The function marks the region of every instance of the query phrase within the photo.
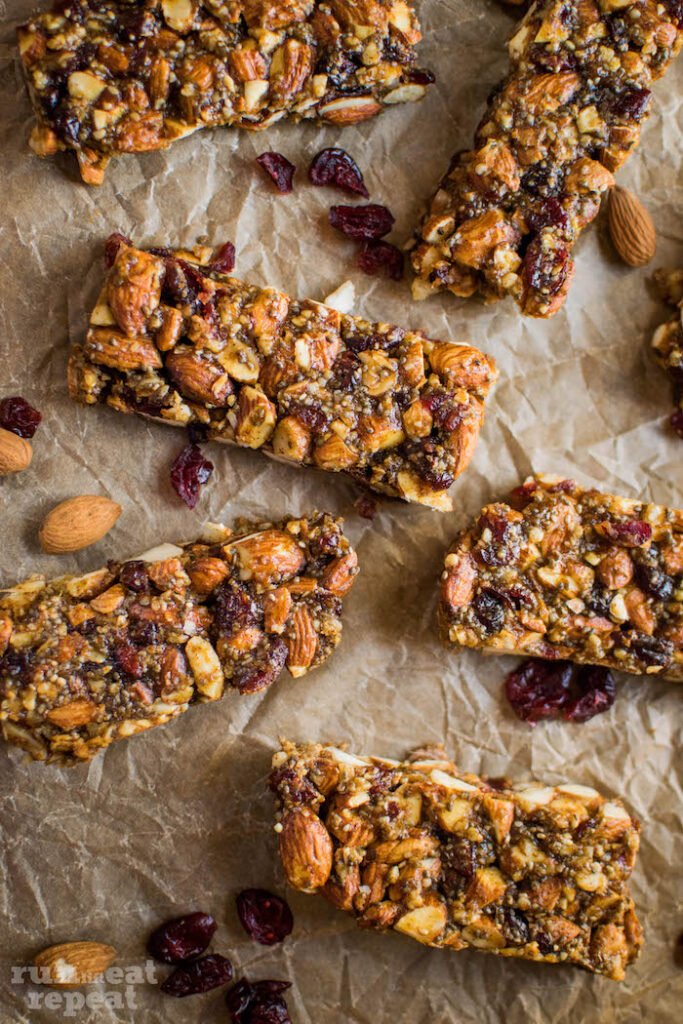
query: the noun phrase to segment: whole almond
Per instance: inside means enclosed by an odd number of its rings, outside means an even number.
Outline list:
[[[33,453],[31,444],[27,440],[4,428],[0,428],[0,476],[7,475],[25,470],[30,465]]]
[[[59,504],[48,513],[39,531],[40,545],[47,554],[59,554],[77,551],[90,545],[101,539],[112,527],[120,516],[122,510],[120,505],[108,498],[96,495],[84,495],[69,499]]]
[[[624,188],[615,185],[610,192],[607,211],[608,224],[612,242],[617,253],[624,262],[630,266],[637,267],[644,266],[654,257],[656,249],[656,231],[651,216],[636,195]]]
[[[326,883],[331,872],[333,851],[331,838],[320,818],[308,808],[301,807],[286,814],[283,820],[279,840],[280,853],[284,871],[290,884],[296,889],[306,892],[314,892]]]
[[[101,943],[85,941],[76,941],[50,946],[35,957],[34,964],[45,974],[41,976],[41,981],[55,988],[74,989],[93,981],[109,967],[115,958],[116,950],[112,947]]]

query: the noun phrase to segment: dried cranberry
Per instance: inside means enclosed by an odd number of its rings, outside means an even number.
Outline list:
[[[546,199],[538,206],[527,211],[525,215],[528,225],[533,232],[538,234],[546,227],[556,227],[566,231],[569,223],[566,212],[556,198],[551,197]]]
[[[156,959],[165,963],[176,964],[199,957],[207,948],[218,925],[212,915],[202,912],[193,913],[170,920],[157,928],[150,936],[147,947],[150,954]]]
[[[209,480],[214,468],[213,463],[206,459],[197,445],[189,444],[180,453],[173,463],[171,469],[171,482],[178,495],[191,510],[196,507],[201,487]]]
[[[580,692],[579,696],[568,703],[563,712],[563,717],[567,720],[575,722],[583,722],[587,721],[596,715],[608,710],[613,705],[616,695],[616,688],[614,679],[610,671],[604,668],[596,666],[582,666],[575,672],[574,682]]]
[[[262,154],[256,158],[256,162],[261,166],[273,182],[278,192],[282,194],[290,194],[293,189],[293,178],[296,167],[281,154],[273,150]]]
[[[483,536],[484,531],[488,531],[486,543],[476,549],[476,556],[478,560],[489,566],[500,566],[509,564],[515,559],[515,550],[511,543],[513,532],[510,522],[503,516],[490,511],[482,514],[479,519],[478,525]]]
[[[335,186],[347,192],[361,195],[365,198],[369,198],[369,193],[365,185],[360,169],[351,156],[343,149],[337,147],[325,148],[315,156],[310,165],[308,173],[310,181],[317,186]]]
[[[293,919],[291,911],[285,900],[263,889],[244,889],[236,898],[237,911],[242,925],[249,936],[262,945],[271,946],[281,942],[291,933],[293,926]]]
[[[640,547],[652,539],[652,527],[642,520],[612,521],[607,521],[601,524],[601,532],[610,539],[628,547]]]
[[[329,216],[330,225],[349,237],[358,240],[367,240],[378,239],[389,233],[393,226],[395,219],[391,213],[385,206],[377,204],[368,204],[361,206],[338,205],[330,207]]]
[[[148,620],[131,617],[128,628],[128,634],[131,641],[140,647],[145,646],[150,646],[156,643],[159,637],[159,628],[157,624]]]
[[[659,666],[667,666],[671,661],[673,654],[673,645],[671,641],[637,633],[631,642],[631,648],[646,665]]]
[[[568,251],[564,248],[550,249],[545,249],[541,238],[537,237],[531,243],[526,250],[523,267],[524,279],[528,288],[533,291],[537,291],[547,296],[555,295],[560,291],[567,277],[571,264]]]
[[[409,69],[407,73],[407,77],[410,82],[417,84],[426,85],[433,84],[436,80],[436,78],[432,71],[428,69],[417,69]]]
[[[675,24],[679,27],[683,26],[683,0],[664,0],[665,4],[670,16]]]
[[[596,583],[586,598],[586,603],[590,611],[600,616],[607,618],[609,617],[611,602],[613,598],[613,593]]]
[[[319,404],[305,404],[302,402],[296,402],[289,407],[288,413],[296,418],[305,426],[314,433],[320,433],[327,429],[329,422],[329,417]]]
[[[513,907],[506,907],[503,913],[506,935],[511,942],[516,945],[524,945],[530,940],[530,934],[528,921],[523,912]]]
[[[553,717],[565,706],[569,697],[573,671],[571,662],[547,662],[536,659],[529,659],[508,675],[505,681],[505,689],[506,695],[514,711],[519,718],[532,724],[544,718]]]
[[[65,143],[74,146],[78,146],[81,123],[75,113],[67,109],[61,109],[56,112],[53,118],[53,125],[58,136]]]
[[[147,592],[150,588],[150,582],[145,561],[140,560],[132,560],[122,564],[119,574],[119,581],[124,587],[137,593]]]
[[[133,677],[139,677],[142,673],[142,666],[138,652],[134,646],[125,640],[116,644],[113,651],[113,659],[122,672]]]
[[[258,618],[257,608],[248,592],[240,586],[238,582],[231,580],[226,580],[219,585],[214,592],[213,614],[215,627],[219,633],[230,634],[236,629],[242,629],[255,623]]]
[[[357,258],[357,265],[365,273],[372,276],[382,275],[396,281],[401,280],[403,276],[404,266],[404,255],[397,247],[384,241],[370,241],[364,243]]]
[[[338,357],[333,366],[332,377],[330,384],[331,388],[347,392],[354,391],[360,381],[361,367],[359,360],[351,351],[345,351]]]
[[[232,242],[226,242],[215,251],[213,258],[206,267],[207,271],[228,274],[233,271],[235,264],[235,248]]]
[[[487,634],[492,634],[500,631],[505,623],[505,617],[504,600],[500,594],[492,588],[486,587],[479,591],[475,597],[472,605],[475,616],[484,628]]]
[[[451,473],[444,469],[437,468],[432,459],[427,455],[423,459],[416,462],[415,467],[420,478],[431,488],[436,491],[447,490],[453,483],[455,478]]]
[[[218,954],[211,954],[182,966],[177,967],[165,980],[160,987],[162,992],[180,998],[195,994],[203,993],[227,984],[232,980],[233,970],[231,963],[228,959]]]
[[[560,49],[555,51],[547,48],[542,44],[533,44],[530,48],[529,54],[531,59],[536,66],[543,69],[554,73],[562,71],[572,70],[576,65],[576,58],[574,54],[566,50]]]
[[[666,602],[671,598],[674,588],[674,583],[671,577],[655,566],[647,563],[636,564],[636,578],[642,589],[659,600]]]
[[[119,251],[123,247],[131,247],[133,244],[131,239],[119,232],[115,232],[110,234],[105,243],[104,252],[104,259],[107,267],[113,266]]]
[[[676,409],[671,415],[670,420],[670,424],[673,429],[678,435],[679,437],[683,438],[683,409]]]
[[[22,397],[18,396],[10,396],[0,401],[0,427],[17,435],[28,440],[33,437],[42,420],[42,414]]]
[[[623,120],[633,120],[637,122],[641,121],[645,114],[649,105],[651,97],[651,90],[634,87],[630,87],[623,90],[610,104],[610,111],[614,117]]]
[[[290,1020],[282,993],[291,987],[289,982],[273,980],[265,980],[251,983],[245,978],[241,978],[226,995],[226,1005],[234,1024],[289,1024]]]
[[[282,637],[274,637],[270,641],[268,646],[255,661],[237,668],[231,680],[232,684],[241,693],[253,693],[269,687],[278,677],[284,667],[288,654],[288,646]]]

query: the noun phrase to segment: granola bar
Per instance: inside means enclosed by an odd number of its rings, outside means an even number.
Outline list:
[[[289,462],[347,474],[377,491],[446,510],[452,506],[446,490],[467,465],[474,451],[484,413],[484,400],[496,376],[494,362],[470,346],[430,340],[421,333],[349,316],[314,301],[296,301],[275,289],[250,286],[216,269],[216,254],[201,246],[189,251],[152,250],[148,253],[121,242],[104,288],[93,313],[85,342],[74,346],[68,367],[71,397],[86,404],[103,402],[122,412],[137,412],[175,425],[201,424],[211,439],[260,450]]]
[[[662,75],[683,43],[683,9],[677,0],[536,0],[509,41],[511,72],[494,92],[475,137],[474,150],[456,154],[422,224],[412,258],[415,271],[414,296],[419,299],[443,288],[465,298],[477,292],[492,300],[512,294],[526,315],[551,317],[564,303],[574,270],[571,251],[581,232],[597,215],[603,194],[615,183],[612,175],[638,143],[641,125],[649,110],[652,82]]]
[[[205,0],[58,0],[50,11],[35,16],[18,31],[21,60],[37,120],[29,145],[41,158],[61,150],[75,150],[84,182],[99,185],[112,155],[161,149],[201,128],[230,125],[259,131],[284,118],[311,119],[338,126],[351,125],[377,115],[384,106],[421,99],[434,76],[415,67],[415,45],[421,38],[412,0]]]
[[[457,538],[445,558],[438,615],[442,638],[448,644],[500,654],[513,654],[599,665],[632,673],[656,674],[683,681],[683,511],[581,488],[571,480],[543,477],[529,479],[511,495],[508,503],[489,504]]]
[[[278,824],[281,857],[288,880],[297,890],[322,893],[334,906],[354,914],[360,926],[382,930],[393,929],[427,945],[458,950],[470,947],[504,956],[544,962],[574,964],[619,981],[638,954],[643,936],[626,886],[639,846],[639,826],[620,801],[607,799],[590,787],[572,784],[548,786],[533,782],[515,786],[503,779],[493,783],[458,771],[439,748],[416,751],[405,763],[379,758],[360,758],[333,747],[314,744],[299,746],[286,742],[274,758],[271,785],[279,800]]]
[[[234,531],[211,523],[199,541],[181,545],[164,544],[135,559],[108,565],[84,576],[65,576],[49,582],[37,575],[0,594],[0,726],[5,739],[26,749],[34,759],[72,763],[86,761],[113,742],[169,721],[196,704],[220,699],[228,689],[250,694],[272,685],[286,666],[294,678],[324,663],[340,640],[342,601],[357,573],[357,556],[342,533],[341,520],[316,512],[310,518],[288,518],[276,523],[239,523]]]
[[[672,415],[671,422],[677,432],[683,431],[683,390],[681,386],[683,378],[683,270],[659,270],[654,275],[656,284],[664,301],[677,309],[676,315],[670,320],[660,325],[655,332],[652,339],[652,346],[659,364],[667,371],[673,385],[674,397],[677,408]]]

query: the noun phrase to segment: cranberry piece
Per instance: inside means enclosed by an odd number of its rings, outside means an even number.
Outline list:
[[[576,65],[576,59],[575,55],[568,51],[561,49],[555,52],[551,50],[547,49],[545,45],[533,44],[530,49],[530,57],[536,66],[543,69],[554,73],[562,71],[573,70]]]
[[[613,598],[614,594],[596,583],[593,587],[586,600],[588,608],[597,615],[605,618],[609,618],[610,605]]]
[[[232,980],[233,970],[231,963],[228,959],[218,954],[211,954],[176,968],[165,980],[160,987],[163,993],[179,998],[206,992],[227,984]]]
[[[228,634],[233,632],[236,628],[241,629],[254,624],[257,620],[257,611],[252,599],[248,592],[240,587],[236,581],[226,580],[215,590],[215,599],[213,607],[214,624],[219,633]]]
[[[428,69],[409,69],[407,75],[409,81],[416,84],[427,85],[433,84],[436,80],[434,73]]]
[[[17,435],[28,440],[33,437],[42,420],[42,414],[22,397],[18,396],[11,396],[0,401],[0,427]]]
[[[293,403],[289,408],[289,414],[299,419],[301,423],[314,433],[320,433],[327,428],[329,421],[329,417],[319,405],[299,403]]]
[[[647,563],[636,564],[636,578],[642,589],[659,600],[666,602],[671,598],[674,588],[674,583],[671,577],[655,566]]]
[[[563,712],[563,716],[566,720],[580,723],[587,721],[596,715],[606,711],[613,705],[616,695],[616,688],[614,679],[611,672],[604,668],[596,666],[580,666],[575,675],[575,684],[580,692],[579,696],[568,703]]]
[[[209,480],[214,468],[213,463],[206,459],[197,445],[189,444],[180,453],[173,463],[171,469],[171,483],[179,496],[189,509],[193,509],[197,504],[201,487]]]
[[[232,679],[232,685],[236,687],[240,693],[253,693],[267,688],[277,679],[284,667],[288,652],[287,644],[282,637],[274,637],[258,659],[250,664],[238,667]]]
[[[279,194],[290,194],[293,189],[293,179],[296,167],[280,153],[272,151],[262,153],[256,160],[273,182]]]
[[[294,803],[303,804],[309,804],[315,802],[319,797],[319,792],[306,776],[300,777],[293,769],[285,767],[272,772],[269,778],[269,788],[277,795],[282,787],[286,789],[288,800]]]
[[[378,510],[378,505],[376,499],[368,493],[364,492],[355,499],[354,504],[354,508],[361,517],[371,521],[374,520]]]
[[[638,122],[642,120],[650,103],[651,94],[650,90],[632,87],[627,88],[616,97],[610,105],[611,114],[621,120],[632,120]]]
[[[560,203],[555,197],[546,198],[537,208],[528,210],[525,215],[530,229],[537,234],[546,227],[556,227],[566,231],[569,223],[567,215]]]
[[[536,659],[529,659],[508,675],[505,681],[505,689],[506,695],[516,715],[521,719],[533,725],[538,721],[544,718],[554,717],[567,704],[573,672],[571,662],[547,662]]]
[[[404,265],[404,255],[397,247],[384,241],[375,241],[364,242],[357,259],[357,265],[365,273],[371,276],[382,275],[396,281],[403,279]]]
[[[676,409],[671,415],[670,420],[670,424],[673,429],[678,435],[679,437],[683,438],[683,409]]]
[[[513,907],[506,907],[503,913],[507,937],[516,945],[523,945],[530,941],[530,934],[528,921],[523,912]]]
[[[418,474],[423,481],[431,488],[436,491],[443,490],[447,490],[453,483],[455,479],[453,475],[444,469],[437,469],[428,456],[414,464]]]
[[[475,616],[484,628],[487,634],[492,634],[500,631],[505,623],[504,599],[495,589],[487,587],[479,591],[473,601],[472,605]]]
[[[351,392],[357,387],[360,381],[361,371],[360,363],[356,356],[351,351],[346,351],[341,354],[334,363],[331,383],[331,387],[346,392]]]
[[[282,993],[291,987],[289,982],[273,980],[265,980],[251,983],[245,978],[241,978],[226,995],[226,1005],[234,1024],[291,1024],[285,1001],[282,997]]]
[[[560,248],[553,250],[544,249],[541,238],[535,238],[528,247],[524,258],[523,269],[524,277],[527,287],[532,290],[550,296],[557,294],[562,287],[566,279],[570,264],[568,251],[564,248]]]
[[[387,207],[377,204],[369,204],[361,206],[338,205],[330,207],[329,216],[330,225],[349,237],[358,240],[366,240],[379,239],[390,232],[394,224],[395,219]]]
[[[57,134],[64,143],[74,146],[78,146],[81,124],[74,112],[67,109],[57,110],[53,118],[53,125]]]
[[[104,259],[107,267],[112,267],[120,249],[125,246],[130,247],[133,245],[131,239],[119,232],[115,232],[110,234],[105,243],[104,252]]]
[[[366,187],[359,167],[350,155],[343,149],[336,147],[330,147],[323,150],[316,155],[310,165],[308,173],[311,183],[317,186],[336,186],[344,191],[360,195],[369,199],[369,193]]]
[[[193,913],[170,920],[157,928],[150,936],[147,947],[150,954],[156,959],[165,963],[176,964],[199,957],[207,948],[218,926],[212,915],[202,912]]]
[[[262,945],[271,946],[281,942],[291,933],[293,926],[293,917],[290,909],[285,900],[263,889],[252,888],[244,890],[236,897],[237,911],[241,922],[248,935]]]
[[[602,524],[602,531],[608,538],[628,547],[640,547],[652,539],[652,528],[647,522],[637,520],[606,522]]]
[[[683,0],[665,0],[665,5],[674,23],[679,27],[683,26]]]
[[[637,634],[631,643],[631,647],[642,661],[649,665],[656,666],[667,666],[670,662],[673,655],[673,645],[671,641],[665,639],[661,639],[643,634]]]
[[[122,564],[119,574],[119,581],[124,587],[137,593],[147,592],[150,588],[150,582],[145,562],[141,560],[132,560]]]
[[[228,274],[233,271],[235,264],[235,248],[232,242],[225,243],[216,250],[214,257],[207,266],[207,270],[211,272]]]
[[[140,647],[150,646],[156,643],[159,637],[159,628],[157,624],[143,619],[138,619],[132,618],[129,624],[128,630],[128,634],[131,640]]]
[[[142,665],[137,651],[133,645],[126,641],[122,641],[115,646],[113,652],[113,658],[116,664],[121,670],[125,674],[136,678],[142,675]]]

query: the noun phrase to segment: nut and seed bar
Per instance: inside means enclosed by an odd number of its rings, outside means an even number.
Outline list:
[[[509,503],[489,504],[455,541],[445,558],[438,617],[444,643],[499,654],[513,654],[599,665],[632,673],[658,674],[673,680],[683,681],[683,511],[581,488],[574,481],[548,477],[531,478],[511,494]]]
[[[553,316],[565,300],[574,269],[570,253],[581,232],[597,216],[602,196],[614,183],[613,174],[639,142],[641,124],[649,109],[652,82],[663,74],[683,43],[683,8],[678,0],[539,0],[531,6],[509,43],[511,72],[494,92],[487,111],[477,130],[473,150],[456,154],[421,226],[412,259],[415,271],[414,296],[419,299],[443,288],[465,298],[477,292],[492,300],[512,294],[525,314],[537,317]]]
[[[653,334],[652,347],[658,362],[669,375],[672,382],[677,409],[672,415],[672,422],[679,434],[683,428],[683,390],[681,386],[683,382],[683,270],[659,270],[654,273],[655,282],[664,301],[677,309],[676,315],[670,320],[660,325]]]
[[[41,158],[61,150],[75,150],[84,182],[99,185],[112,155],[161,149],[201,128],[231,125],[260,131],[283,118],[314,119],[340,127],[374,117],[386,105],[421,99],[434,76],[416,67],[414,45],[422,38],[411,0],[215,0],[148,0],[132,3],[121,0],[58,0],[49,12],[36,15],[18,31],[21,60],[37,120],[29,145]]]
[[[382,930],[393,929],[427,945],[458,950],[470,947],[504,956],[544,962],[575,964],[618,981],[638,954],[643,937],[626,884],[639,846],[639,826],[619,800],[609,800],[588,786],[494,783],[458,771],[439,748],[418,750],[404,763],[378,758],[356,757],[336,748],[314,744],[299,746],[286,742],[274,758],[271,785],[279,800],[278,831],[282,863],[289,882],[298,890],[322,893],[334,906],[354,914],[360,926]]]
[[[363,484],[380,492],[443,509],[452,507],[447,490],[471,459],[484,415],[484,400],[496,376],[495,363],[471,346],[427,339],[422,333],[346,315],[314,301],[297,301],[274,289],[250,286],[216,269],[216,254],[200,246],[190,251],[140,250],[120,241],[108,279],[95,308],[85,342],[74,347],[68,368],[71,397],[86,404],[103,402],[122,412],[137,412],[175,425],[202,424],[209,438],[260,450],[294,464],[347,473]]]
[[[34,759],[72,763],[86,761],[111,743],[169,721],[197,703],[219,700],[228,689],[250,694],[272,685],[286,666],[294,678],[324,663],[340,640],[342,601],[357,573],[357,556],[342,533],[341,520],[316,512],[308,518],[288,518],[276,523],[238,523],[235,530],[209,523],[201,540],[179,546],[164,544],[131,561],[115,562],[84,576],[65,576],[49,582],[37,575],[0,594],[0,727],[6,740],[26,749]]]

